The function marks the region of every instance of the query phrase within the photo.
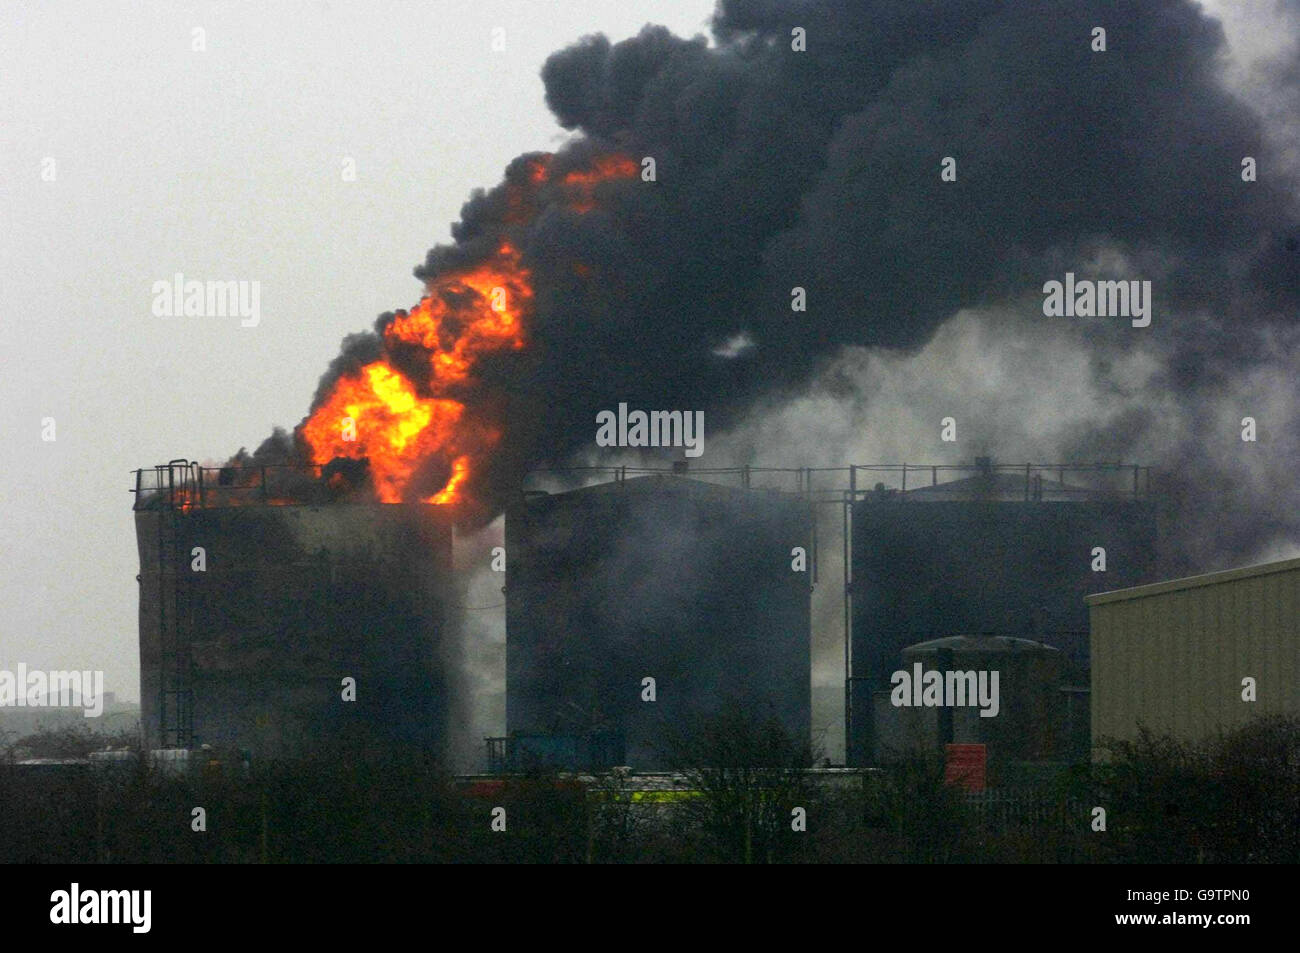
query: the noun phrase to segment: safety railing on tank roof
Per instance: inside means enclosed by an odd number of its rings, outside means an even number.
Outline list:
[[[998,464],[979,462],[972,464],[872,464],[837,467],[711,467],[585,466],[538,468],[525,475],[524,486],[545,476],[558,492],[606,482],[621,483],[638,476],[671,475],[748,489],[769,489],[826,503],[894,496],[907,500],[909,491],[948,484],[947,477],[1011,474],[1018,477],[1019,493],[1028,502],[1046,494],[1143,498],[1151,496],[1151,467],[1120,463],[1071,464],[1053,463]],[[325,475],[328,465],[274,465],[243,467],[207,467],[180,458],[163,465],[135,470],[134,509],[174,506],[237,505],[242,502],[311,502],[332,498]],[[1086,475],[1087,486],[1070,486],[1065,479]],[[1098,486],[1097,474],[1109,477]]]
[[[886,496],[909,500],[908,492],[929,487],[940,487],[964,476],[1017,475],[1018,494],[1028,501],[1055,496],[1148,498],[1152,493],[1150,467],[1121,463],[1033,463],[1001,464],[979,461],[972,464],[872,464],[837,467],[704,467],[598,466],[538,468],[529,472],[523,484],[527,492],[535,482],[548,481],[557,492],[608,482],[621,483],[640,476],[671,475],[748,489],[764,488],[801,495],[815,501],[842,502]],[[1086,485],[1073,486],[1066,482],[1069,477],[1085,480]]]
[[[133,510],[173,507],[183,509],[262,502],[313,502],[328,500],[330,492],[323,474],[328,467],[317,465],[202,466],[197,462],[178,459],[150,468],[134,470]]]
[[[1045,495],[1086,498],[1111,497],[1142,499],[1152,496],[1152,467],[1134,464],[1116,463],[1035,463],[995,464],[977,459],[975,464],[915,464],[855,465],[848,468],[848,497],[855,500],[883,495],[895,495],[904,500],[911,491],[950,486],[963,476],[987,477],[991,488],[1009,490],[1012,484],[1006,480],[999,486],[993,478],[1000,474],[1015,476],[1018,493],[1026,501],[1039,500]],[[890,480],[879,479],[872,484],[868,475],[882,474]],[[1067,484],[1067,477],[1081,479],[1085,485]],[[976,486],[971,492],[981,492]],[[941,480],[941,475],[952,478]]]
[[[523,480],[525,493],[534,488],[528,485],[543,480],[551,482],[557,492],[606,483],[621,483],[643,476],[678,476],[713,484],[743,488],[771,490],[812,498],[841,499],[841,492],[835,481],[827,480],[822,474],[847,472],[847,468],[741,466],[737,467],[685,467],[679,463],[670,467],[614,466],[581,466],[537,468],[528,472]]]

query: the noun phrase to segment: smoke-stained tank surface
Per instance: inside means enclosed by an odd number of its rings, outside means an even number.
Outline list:
[[[139,556],[141,696],[145,741],[152,748],[200,746],[245,750],[262,757],[293,757],[342,742],[369,746],[404,743],[443,756],[454,666],[444,657],[452,531],[446,508],[427,504],[384,504],[349,495],[340,478],[316,468],[277,468],[275,475],[225,468],[206,470],[184,460],[137,472],[135,516]]]
[[[798,742],[807,743],[810,730],[810,571],[795,571],[791,550],[800,546],[812,557],[812,517],[806,501],[773,492],[735,489],[676,476],[663,475],[621,480],[554,495],[529,495],[507,510],[507,730],[512,733],[546,732],[581,736],[602,731],[623,735],[628,763],[639,771],[671,767],[672,734],[728,700],[738,701],[755,716],[774,715]]]
[[[888,691],[890,674],[902,664],[901,650],[914,643],[960,635],[1025,637],[1061,650],[1064,676],[1074,684],[1088,684],[1088,617],[1085,595],[1149,582],[1156,570],[1157,509],[1140,469],[1105,465],[1068,474],[1087,486],[1067,482],[1065,469],[994,465],[983,457],[967,478],[899,491],[880,488],[860,494],[852,505],[852,763],[867,764],[879,755],[874,734],[875,693]]]

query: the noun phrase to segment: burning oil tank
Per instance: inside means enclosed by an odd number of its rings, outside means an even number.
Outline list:
[[[137,472],[135,516],[139,557],[141,695],[144,736],[150,748],[187,748],[202,745],[247,751],[261,757],[292,757],[346,743],[413,746],[443,756],[453,668],[444,657],[445,589],[451,565],[451,526],[440,507],[423,504],[385,504],[349,498],[320,473],[291,468],[205,470],[184,461]]]
[[[798,497],[716,485],[675,475],[658,475],[623,480],[552,495],[530,494],[507,510],[507,731],[517,735],[543,733],[581,736],[608,732],[624,739],[626,762],[640,771],[672,767],[675,735],[728,702],[737,702],[756,717],[775,716],[798,743],[808,742],[810,729],[810,600],[812,567],[795,571],[796,546],[813,558],[810,506]]]
[[[1155,576],[1157,513],[1138,468],[1109,466],[1080,469],[993,465],[987,457],[978,459],[972,476],[944,483],[929,469],[930,485],[904,491],[881,488],[857,494],[852,505],[851,562],[851,764],[869,764],[878,758],[875,724],[876,694],[889,691],[889,675],[899,667],[902,649],[915,643],[961,635],[1003,636],[1043,642],[1061,651],[1062,677],[1073,685],[1089,683],[1087,594],[1142,584]],[[1092,480],[1090,487],[1065,482],[1066,471],[1077,480]]]

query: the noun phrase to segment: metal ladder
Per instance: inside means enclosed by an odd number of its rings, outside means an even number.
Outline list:
[[[157,523],[158,539],[160,666],[159,707],[160,744],[164,748],[190,748],[193,740],[193,679],[191,639],[194,622],[193,578],[189,568],[189,553],[185,546],[188,508],[198,504],[201,480],[197,464],[180,459],[155,467],[161,506]]]

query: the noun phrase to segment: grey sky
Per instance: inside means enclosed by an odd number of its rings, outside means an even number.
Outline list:
[[[4,224],[0,394],[10,464],[0,483],[5,530],[0,551],[0,668],[103,669],[106,690],[138,699],[136,557],[128,471],[179,456],[219,459],[303,418],[316,384],[345,334],[367,328],[380,312],[415,304],[422,290],[410,271],[447,232],[472,188],[496,184],[507,161],[523,151],[552,148],[565,137],[544,106],[539,70],[546,56],[589,32],[623,39],[653,21],[687,36],[706,31],[710,0],[625,4],[599,0],[420,2],[37,4],[7,0],[0,7],[0,208]],[[180,271],[190,278],[260,281],[261,325],[242,329],[237,318],[155,318],[151,313],[151,285]],[[342,181],[342,158],[355,158],[358,181]],[[56,418],[56,442],[40,439],[45,417]],[[195,27],[205,30],[207,52],[191,51]],[[505,52],[491,51],[495,27],[504,28]],[[55,159],[55,181],[40,178],[46,156]]]

